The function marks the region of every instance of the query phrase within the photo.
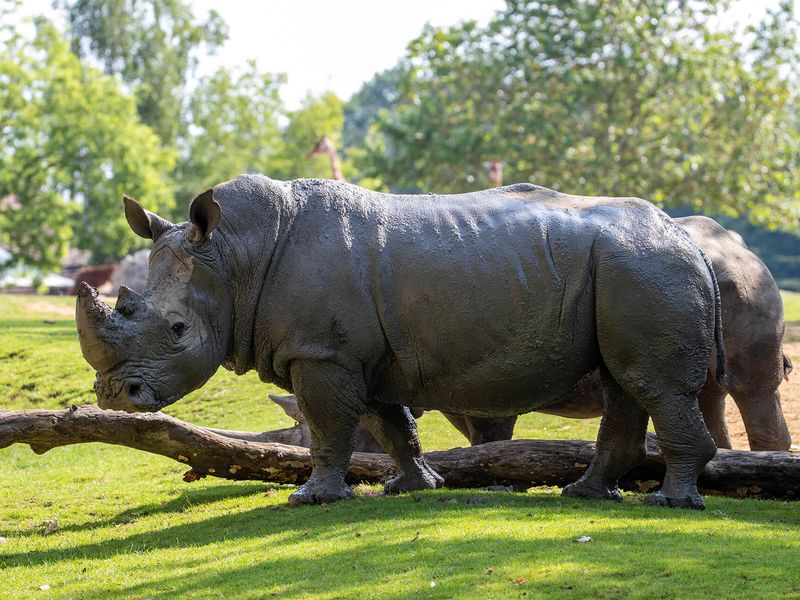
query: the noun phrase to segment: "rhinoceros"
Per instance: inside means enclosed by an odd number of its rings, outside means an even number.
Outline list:
[[[112,311],[89,286],[81,286],[75,311],[83,356],[97,371],[95,390],[101,408],[155,412],[204,384],[221,365],[239,374],[249,371],[296,394],[311,429],[313,470],[309,480],[290,496],[290,504],[329,502],[354,496],[344,479],[361,415],[398,465],[398,475],[386,484],[387,493],[438,487],[443,479],[425,463],[409,406],[483,417],[508,416],[543,408],[564,398],[586,374],[600,368],[607,399],[594,459],[584,475],[562,492],[571,496],[618,499],[617,478],[643,460],[648,413],[653,419],[668,468],[662,489],[646,498],[649,504],[704,508],[695,480],[717,449],[699,414],[697,395],[704,382],[713,346],[717,348],[719,378],[725,375],[718,288],[710,264],[686,233],[654,205],[640,199],[570,196],[527,183],[455,196],[382,194],[339,182],[316,180],[278,181],[250,174],[212,187],[192,200],[188,222],[173,224],[125,198],[125,214],[134,233],[153,240],[147,288],[141,296],[123,287]]]
[[[726,364],[727,376],[721,384],[716,379],[712,359],[705,383],[699,394],[699,404],[705,422],[718,448],[732,448],[725,416],[725,399],[728,394],[732,396],[741,414],[752,450],[786,451],[790,448],[791,438],[780,403],[779,384],[792,372],[792,363],[782,350],[782,342],[785,328],[782,301],[778,287],[768,269],[756,255],[751,252],[738,234],[727,230],[712,219],[704,216],[689,216],[675,219],[710,259],[717,278],[721,297],[723,334],[727,355]],[[583,380],[567,398],[538,411],[573,418],[593,418],[603,415],[603,397],[599,373],[595,372]],[[511,439],[517,417],[481,418],[445,413],[446,417],[473,445],[493,441]]]

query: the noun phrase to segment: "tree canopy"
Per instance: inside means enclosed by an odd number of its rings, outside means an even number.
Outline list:
[[[54,0],[70,27],[63,35],[43,17],[37,20],[34,36],[0,25],[0,242],[34,265],[55,266],[68,244],[92,251],[94,262],[116,260],[143,242],[128,231],[118,201],[125,192],[173,219],[184,219],[186,202],[203,189],[244,172],[261,172],[275,178],[332,177],[327,157],[308,157],[317,140],[326,135],[338,151],[345,178],[367,187],[406,192],[460,192],[493,186],[487,168],[494,160],[504,163],[505,183],[528,181],[572,193],[645,197],[665,207],[688,206],[692,211],[745,217],[758,224],[800,231],[800,44],[791,1],[784,0],[755,25],[739,29],[720,18],[730,4],[725,0],[673,1],[511,0],[484,26],[469,22],[446,28],[426,27],[395,66],[377,75],[346,102],[331,93],[308,96],[296,110],[286,110],[279,93],[287,77],[261,71],[254,62],[196,77],[197,62],[227,39],[227,26],[216,11],[197,19],[187,0]],[[0,0],[0,15],[13,13],[19,0]]]
[[[507,181],[528,181],[574,193],[642,196],[664,205],[689,205],[698,211],[744,214],[757,222],[792,228],[800,227],[800,126],[798,122],[798,27],[789,1],[769,12],[761,23],[742,32],[722,26],[718,17],[729,3],[717,0],[677,3],[670,0],[603,2],[580,0],[573,2],[511,0],[485,28],[469,22],[452,28],[428,27],[411,45],[400,66],[405,75],[398,86],[400,101],[384,113],[358,164],[364,173],[380,178],[393,188],[460,192],[489,185],[485,167],[492,159],[504,161]]]
[[[276,178],[289,179],[308,177],[331,178],[331,170],[328,158],[323,156],[309,157],[309,153],[322,136],[328,137],[341,156],[343,144],[342,132],[344,124],[344,103],[335,94],[328,92],[317,97],[307,96],[299,108],[288,113],[288,123],[283,132],[283,157],[280,163],[275,164],[272,172]],[[345,164],[344,173],[346,178],[353,174]]]
[[[121,197],[125,192],[145,195],[152,207],[168,211],[174,201],[165,175],[171,170],[174,158],[172,152],[162,147],[152,130],[139,122],[132,99],[121,93],[115,80],[83,64],[70,50],[67,43],[48,21],[41,19],[36,22],[36,34],[31,40],[12,34],[0,50],[0,185],[0,241],[30,263],[47,267],[56,266],[68,243],[92,251],[95,262],[116,259],[140,244],[136,239],[124,234],[128,230],[121,208]]]
[[[227,25],[217,12],[212,9],[204,21],[197,20],[188,4],[182,0],[54,0],[54,6],[64,9],[70,26],[71,49],[80,57],[93,59],[106,73],[118,75],[134,89],[140,120],[157,132],[165,145],[174,145],[179,135],[188,79],[196,66],[200,55],[214,52],[228,37]]]
[[[181,160],[176,174],[179,196],[187,201],[196,194],[215,184],[247,172],[269,172],[281,151],[281,137],[279,121],[284,111],[279,95],[279,90],[286,77],[261,73],[254,62],[250,62],[239,75],[221,69],[199,81],[190,98],[186,118],[189,129],[181,144]]]

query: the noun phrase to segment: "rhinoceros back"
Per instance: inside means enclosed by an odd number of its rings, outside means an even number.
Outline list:
[[[584,375],[598,366],[602,359],[595,326],[596,270],[598,260],[623,263],[637,260],[639,253],[658,252],[659,238],[671,225],[659,210],[638,199],[571,197],[536,186],[520,185],[463,195],[388,196],[345,184],[301,179],[291,185],[297,210],[276,263],[270,267],[272,279],[259,314],[259,334],[270,339],[262,345],[262,371],[286,379],[290,362],[299,358],[333,360],[364,371],[372,399],[475,414],[519,413],[555,402],[569,392]]]

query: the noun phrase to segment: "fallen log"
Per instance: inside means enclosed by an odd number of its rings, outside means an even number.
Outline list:
[[[78,443],[97,442],[126,446],[169,457],[191,468],[183,476],[187,482],[210,476],[236,480],[255,480],[294,484],[305,482],[311,471],[311,459],[308,449],[282,443],[297,439],[293,428],[260,434],[207,429],[160,413],[131,414],[85,406],[58,410],[34,410],[0,411],[0,449],[16,443],[28,444],[34,452],[42,454],[55,447]],[[566,440],[510,440],[477,446],[425,453],[429,464],[443,476],[447,486],[455,488],[481,487],[494,485],[511,486],[517,489],[540,485],[562,486],[577,479],[592,459],[594,442]],[[800,495],[800,455],[789,452],[752,452],[720,450],[701,475],[698,486],[706,493],[767,498],[797,499]],[[664,474],[664,462],[654,438],[649,437],[646,463],[623,476],[622,487],[639,491],[649,491],[659,486]],[[386,454],[354,453],[347,476],[349,483],[384,481],[394,475],[394,464]]]

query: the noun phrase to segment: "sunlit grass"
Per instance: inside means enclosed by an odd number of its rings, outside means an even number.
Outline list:
[[[800,322],[800,292],[781,291],[781,294],[783,299],[784,309],[784,317],[786,322]]]
[[[441,490],[392,498],[370,496],[379,488],[366,486],[355,500],[324,507],[286,508],[290,487],[206,479],[187,485],[180,479],[185,467],[169,459],[120,447],[86,444],[56,449],[39,457],[22,445],[0,450],[0,535],[8,539],[0,545],[0,598],[45,597],[37,588],[47,583],[51,598],[325,598],[603,598],[792,598],[800,595],[800,504],[707,497],[708,510],[701,513],[645,507],[635,494],[618,504],[560,498],[558,489],[539,488],[527,494]],[[92,401],[92,373],[81,359],[70,311],[74,300],[4,297],[0,309],[0,408],[53,408]],[[239,378],[220,372],[202,389],[168,409],[171,414],[205,425],[246,429],[272,429],[291,425],[291,420],[265,398],[273,389],[250,375]],[[518,428],[518,437],[594,438],[598,422],[526,414]],[[423,416],[419,428],[427,450],[467,444],[437,412]],[[59,530],[45,536],[43,521],[57,517]],[[593,541],[581,545],[573,540],[584,534]]]

